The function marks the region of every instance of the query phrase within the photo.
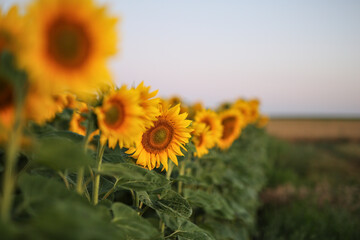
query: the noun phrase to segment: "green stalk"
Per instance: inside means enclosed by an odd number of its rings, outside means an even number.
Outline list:
[[[82,195],[84,190],[83,182],[84,174],[84,167],[80,167],[78,170],[76,188],[76,192],[77,190],[78,194]],[[86,130],[86,134],[84,140],[84,151],[86,154],[87,150],[87,147],[89,143],[90,139],[90,135],[93,129],[91,129],[90,113],[89,112],[89,117],[87,126]]]
[[[98,204],[99,184],[100,186],[100,174],[97,172],[96,171],[93,187],[93,204],[96,205]],[[100,171],[101,169],[102,160],[105,148],[105,145],[101,145],[99,151],[98,150],[97,161],[97,171]]]
[[[166,179],[170,180],[171,174],[174,167],[174,164],[171,160],[169,163],[168,169],[166,173]],[[165,226],[165,223],[160,219],[159,225],[160,229],[161,232],[164,237]]]
[[[179,176],[183,176],[185,175],[186,165],[187,163],[191,158],[192,153],[190,152],[189,151],[187,158],[178,165],[180,165]],[[182,194],[183,182],[181,181],[179,181],[178,186],[178,193],[181,194]]]
[[[6,150],[5,167],[4,171],[3,186],[3,191],[1,203],[1,218],[4,223],[10,221],[10,216],[13,200],[14,189],[16,180],[14,175],[17,159],[17,155],[20,145],[20,139],[22,135],[23,123],[23,119],[22,114],[23,106],[22,102],[18,102],[16,107],[15,118],[13,129],[10,135],[8,144]]]

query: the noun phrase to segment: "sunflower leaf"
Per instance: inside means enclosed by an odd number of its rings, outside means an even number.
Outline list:
[[[140,239],[138,240],[147,239],[160,239],[160,234],[157,229],[152,226],[150,222],[138,215],[138,213],[130,207],[122,203],[118,202],[112,205],[112,210],[114,217],[112,221],[115,225],[117,225],[119,229],[126,239]]]
[[[156,210],[162,213],[173,216],[177,217],[188,218],[192,215],[192,209],[189,203],[179,194],[172,190],[168,190],[161,194],[150,194],[150,195],[146,192],[142,191],[137,194],[139,194],[139,198],[143,203]]]
[[[141,191],[149,190],[149,191],[158,189],[162,188],[166,188],[170,187],[170,181],[165,178],[164,176],[153,171],[150,171],[133,164],[129,163],[119,163],[115,164],[109,163],[104,163],[101,168],[99,172],[100,174],[113,177],[117,179],[117,186],[130,190]]]

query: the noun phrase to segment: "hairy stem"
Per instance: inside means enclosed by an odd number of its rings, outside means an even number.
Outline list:
[[[95,174],[94,182],[93,187],[93,204],[96,205],[97,205],[98,201],[99,188],[100,182],[100,174],[98,173],[101,169],[102,160],[105,148],[105,145],[101,145],[99,151],[98,150],[97,161],[97,171]]]

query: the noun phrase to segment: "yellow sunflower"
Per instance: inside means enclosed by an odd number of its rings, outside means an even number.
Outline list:
[[[70,131],[77,133],[84,136],[86,135],[86,126],[84,125],[86,118],[81,114],[85,114],[89,112],[89,109],[86,104],[74,111],[72,117],[70,121]],[[92,137],[98,134],[99,134],[99,129],[97,129],[90,134],[89,138],[92,139]]]
[[[196,147],[196,151],[194,155],[199,157],[199,158],[208,153],[210,148],[215,145],[216,142],[214,138],[213,138],[208,126],[206,124],[202,123],[193,122],[192,127],[195,129],[192,133],[192,141]]]
[[[0,53],[4,50],[9,50],[7,51],[13,52],[18,51],[20,43],[21,38],[20,35],[22,33],[23,29],[23,18],[19,15],[17,6],[12,6],[6,14],[2,12],[1,6],[0,9]]]
[[[14,89],[12,85],[8,79],[4,76],[0,76],[0,127],[1,125],[5,128],[10,128],[12,125],[14,119],[15,107],[15,94]]]
[[[255,123],[257,120],[259,116],[259,107],[260,103],[258,99],[250,99],[248,103],[250,107],[249,118],[249,122],[251,123]]]
[[[177,106],[167,109],[161,109],[161,115],[154,121],[153,126],[147,129],[138,140],[136,143],[136,147],[131,147],[126,153],[131,154],[133,158],[137,159],[136,164],[140,165],[151,170],[156,167],[157,169],[162,163],[163,169],[168,169],[168,157],[178,166],[177,156],[183,156],[180,148],[186,150],[184,146],[189,141],[191,129],[189,126],[192,120],[186,120],[187,113],[180,114],[180,105],[175,105]]]
[[[207,125],[208,126],[213,139],[215,140],[214,145],[209,147],[210,148],[212,148],[219,140],[222,134],[223,128],[220,121],[218,114],[212,110],[204,110],[197,113],[195,117],[195,121],[199,123],[203,123]]]
[[[259,118],[257,119],[256,126],[259,128],[263,128],[267,125],[269,121],[269,117],[264,115],[259,115]]]
[[[194,104],[190,106],[188,110],[189,114],[188,118],[193,120],[197,112],[205,110],[205,108],[202,102],[198,102],[194,103]]]
[[[112,91],[104,97],[102,106],[96,108],[95,112],[97,116],[99,128],[101,132],[101,143],[105,145],[107,140],[110,148],[115,148],[118,142],[120,148],[132,146],[136,140],[140,137],[145,128],[144,117],[144,113],[142,108],[140,105],[140,99],[139,92],[134,89],[128,89],[124,84],[120,89]]]
[[[48,94],[44,92],[35,84],[31,84],[28,90],[27,95],[25,99],[25,116],[27,120],[31,120],[37,123],[42,124],[54,118],[56,114],[62,112],[64,108],[63,102],[59,102],[58,96]]]
[[[240,113],[235,109],[228,109],[221,113],[220,114],[220,120],[223,127],[222,135],[218,143],[218,145],[221,149],[225,149],[229,148],[232,144],[234,140],[236,140],[239,136],[241,132],[241,130],[244,125],[244,120]]]
[[[162,101],[161,103],[164,108],[170,108],[175,106],[179,104],[180,104],[180,113],[188,113],[189,111],[189,109],[181,98],[182,97],[176,96],[174,96],[168,99],[162,99]]]
[[[242,99],[239,99],[234,103],[233,108],[237,109],[241,114],[243,117],[247,125],[248,121],[249,123],[250,118],[251,108],[249,104],[246,100]]]
[[[19,56],[21,65],[27,69],[32,77],[41,81],[43,86],[54,91],[68,90],[83,97],[113,83],[105,63],[108,57],[115,54],[117,41],[115,27],[117,20],[107,16],[105,8],[95,6],[92,0],[36,0],[28,7],[28,11],[25,17],[26,23],[26,33],[23,38],[24,44],[24,49]]]
[[[160,98],[153,98],[157,95],[158,90],[151,92],[150,91],[150,85],[149,87],[145,87],[143,82],[142,82],[137,86],[136,91],[138,91],[140,95],[140,104],[143,109],[144,113],[143,118],[144,118],[145,126],[146,128],[151,127],[153,123],[156,119],[156,117],[160,115],[159,105],[160,103]]]

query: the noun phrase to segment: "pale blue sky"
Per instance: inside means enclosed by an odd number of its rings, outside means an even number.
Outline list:
[[[285,0],[281,1],[195,0],[172,1],[168,0],[128,0],[118,1],[102,0],[101,3],[106,3],[110,8],[111,13],[121,16],[122,21],[118,28],[121,35],[120,51],[118,55],[111,63],[111,68],[118,83],[137,84],[143,80],[154,89],[158,89],[161,96],[179,95],[190,101],[202,100],[207,106],[214,106],[224,100],[232,100],[239,96],[261,98],[263,112],[273,115],[360,115],[360,0]],[[4,1],[8,6],[13,2],[29,2],[16,0]]]

